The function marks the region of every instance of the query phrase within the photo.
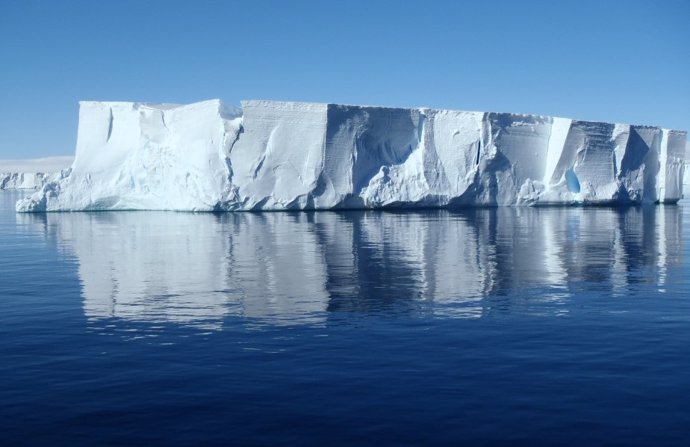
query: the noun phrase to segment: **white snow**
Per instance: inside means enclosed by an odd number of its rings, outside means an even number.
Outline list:
[[[407,109],[270,101],[243,101],[241,110],[224,106],[218,99],[183,106],[117,102],[82,102],[76,156],[71,172],[16,205],[19,211],[149,209],[185,211],[323,209],[400,207],[440,207],[513,205],[675,202],[681,198],[686,133],[654,127],[579,121],[545,116],[422,109]]]
[[[683,184],[688,185],[690,185],[690,169],[689,169],[684,170]],[[690,160],[690,144],[686,140],[685,147],[686,147],[685,154],[685,160]]]
[[[51,180],[56,180],[62,170],[67,168],[72,164],[74,157],[70,156],[57,156],[44,158],[17,160],[0,160],[0,189],[37,189],[42,187],[46,183]]]

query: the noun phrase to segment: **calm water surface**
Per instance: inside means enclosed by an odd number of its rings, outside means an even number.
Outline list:
[[[688,250],[690,205],[606,209],[602,208],[490,209],[464,211],[223,214],[140,212],[19,215],[12,210],[18,193],[0,192],[0,435],[3,445],[684,445],[690,443],[690,267]]]

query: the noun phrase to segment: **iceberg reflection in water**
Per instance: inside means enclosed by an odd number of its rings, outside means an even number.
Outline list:
[[[42,226],[47,238],[78,261],[85,316],[91,321],[114,318],[153,323],[171,322],[210,330],[221,329],[225,318],[234,315],[263,324],[324,323],[335,311],[411,313],[458,317],[479,317],[495,313],[558,314],[572,310],[571,296],[576,292],[592,290],[616,297],[626,295],[633,283],[647,282],[663,292],[669,265],[680,263],[682,252],[682,208],[675,206],[616,208],[508,208],[418,212],[360,212],[196,214],[155,212],[65,213],[42,215],[17,215],[17,219]]]

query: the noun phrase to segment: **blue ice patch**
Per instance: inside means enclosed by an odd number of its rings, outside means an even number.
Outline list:
[[[565,172],[565,176],[567,187],[569,191],[575,193],[579,193],[581,188],[580,189],[580,184],[577,176],[571,168]]]

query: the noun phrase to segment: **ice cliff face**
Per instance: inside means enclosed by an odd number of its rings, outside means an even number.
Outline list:
[[[89,102],[81,102],[76,155],[70,172],[61,180],[49,183],[30,199],[18,204],[18,209],[31,211],[48,210],[153,209],[189,210],[209,210],[216,206],[227,207],[226,195],[233,189],[229,183],[227,156],[232,143],[237,137],[241,120],[238,111],[224,106],[217,100],[183,106]]]
[[[41,191],[17,203],[17,211],[134,209],[189,210],[263,210],[530,205],[551,204],[607,204],[657,202],[675,202],[681,198],[686,132],[651,127],[589,122],[543,116],[422,109],[405,109],[268,101],[244,101],[241,110],[224,106],[218,99],[184,106],[93,102],[81,102],[77,152],[71,173],[45,185]]]

